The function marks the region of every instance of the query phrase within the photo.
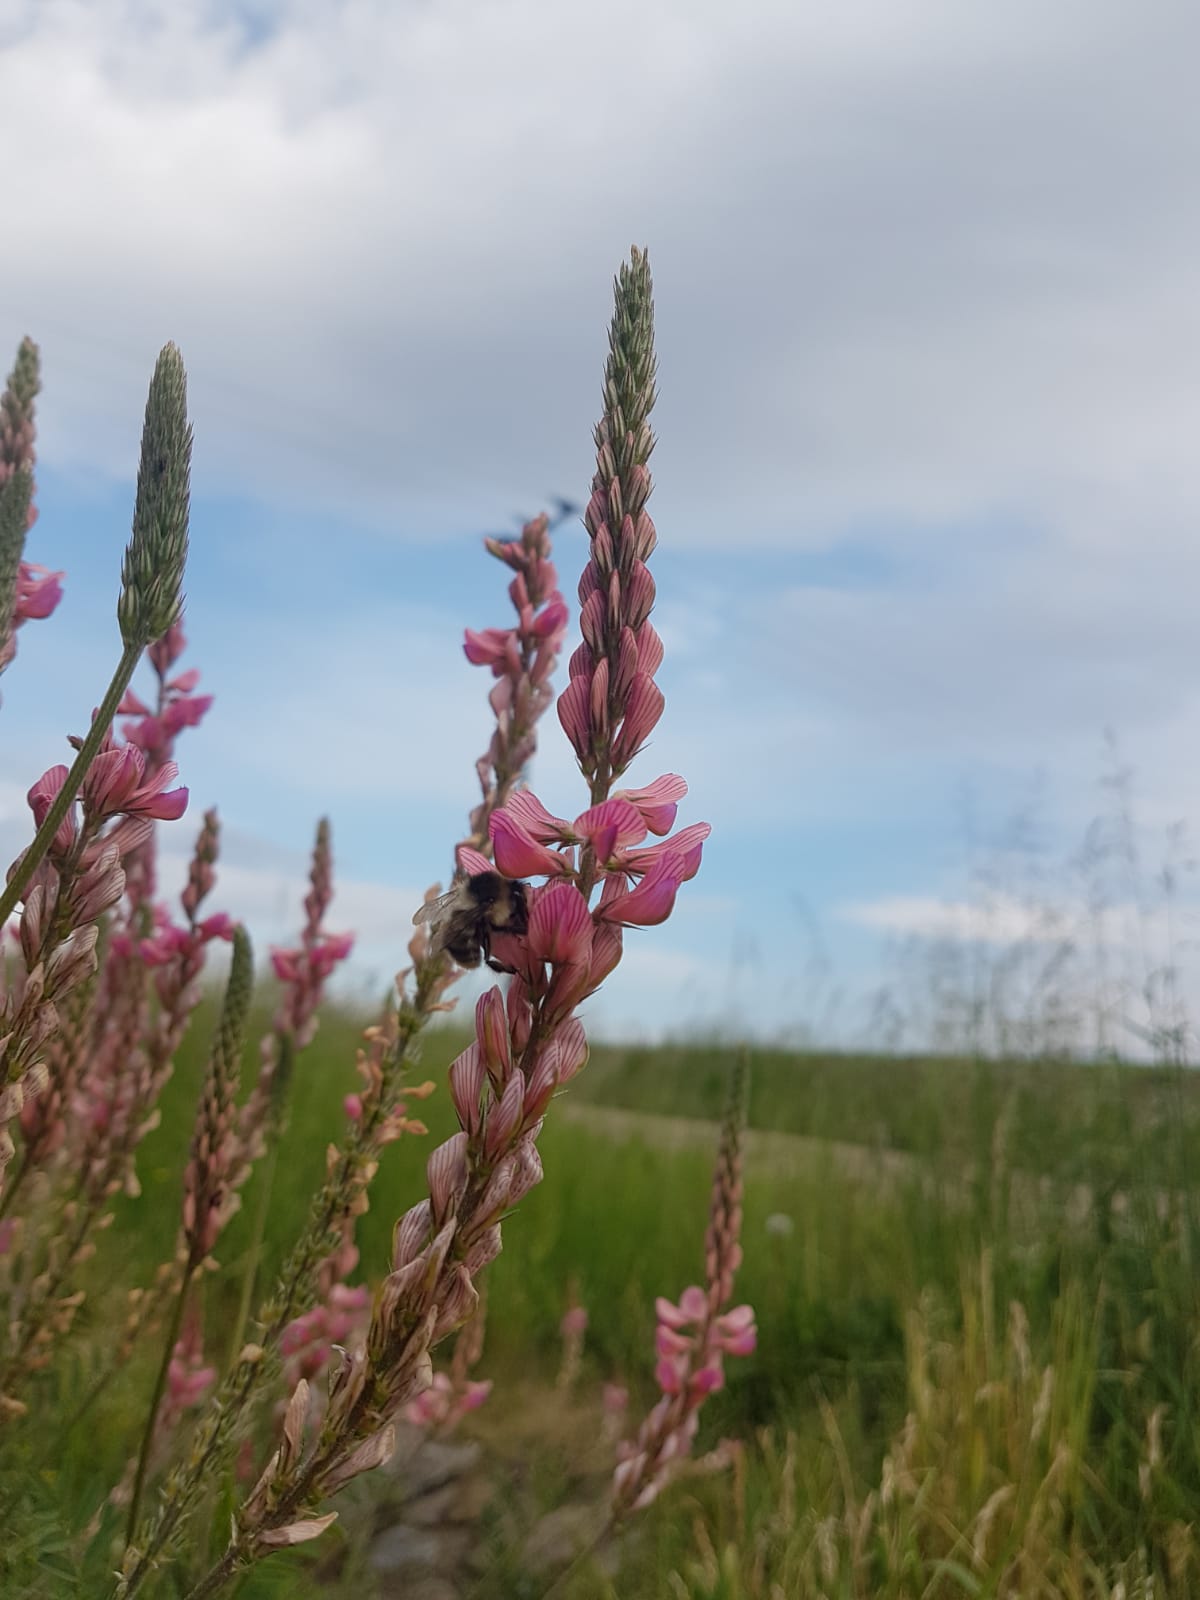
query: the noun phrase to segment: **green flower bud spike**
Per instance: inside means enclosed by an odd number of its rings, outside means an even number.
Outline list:
[[[15,866],[0,900],[0,927],[8,918],[46,853],[104,739],[145,648],[163,635],[181,614],[183,578],[188,546],[189,487],[192,434],[186,415],[186,376],[179,350],[171,343],[161,351],[150,386],[146,407],[132,535],[124,557],[118,614],[124,645],[123,655],[67,778],[28,850]]]

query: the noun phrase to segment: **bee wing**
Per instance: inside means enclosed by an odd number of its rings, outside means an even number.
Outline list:
[[[417,925],[429,922],[435,922],[447,912],[452,909],[459,897],[459,889],[455,887],[438,897],[421,905],[411,920]]]

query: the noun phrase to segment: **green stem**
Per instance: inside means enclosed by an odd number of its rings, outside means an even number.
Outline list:
[[[280,1031],[275,1035],[278,1054],[272,1083],[264,1133],[269,1145],[261,1182],[236,1321],[229,1354],[230,1368],[235,1365],[242,1346],[258,1276],[278,1161],[279,1144],[285,1129],[290,1085],[296,1057],[295,1040],[290,1033]]]
[[[36,834],[0,897],[0,927],[6,922],[36,870],[44,858],[60,825],[66,816],[101,745],[127,689],[142,653],[142,645],[126,645],[112,680],[65,781]]]
[[[258,1276],[274,1180],[278,1162],[279,1141],[277,1134],[267,1153],[252,1229],[252,1234],[233,1334],[229,1349],[230,1368],[235,1365],[243,1344]]]
[[[137,1525],[138,1514],[153,1442],[153,1438],[173,1352],[180,1333],[186,1301],[194,1268],[190,1263],[185,1269],[169,1327],[143,1434],[126,1527],[126,1546],[132,1541]]]

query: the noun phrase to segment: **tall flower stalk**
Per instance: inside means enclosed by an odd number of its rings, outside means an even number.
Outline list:
[[[385,1460],[394,1448],[393,1418],[431,1383],[433,1347],[470,1318],[479,1300],[474,1280],[501,1250],[501,1221],[543,1177],[537,1141],[550,1100],[585,1064],[588,1045],[574,1010],[607,978],[622,956],[622,928],[665,921],[681,884],[696,873],[708,825],[700,823],[667,838],[687,784],[670,774],[640,789],[613,790],[662,715],[663,697],[653,680],[664,651],[649,619],[656,591],[646,563],[657,537],[645,504],[652,488],[647,464],[654,442],[648,419],[654,400],[653,308],[648,260],[637,249],[617,277],[601,420],[596,430],[597,466],[586,517],[591,551],[580,585],[582,641],[558,710],[590,791],[591,806],[571,822],[551,814],[530,791],[517,791],[487,824],[497,867],[506,876],[547,880],[529,893],[528,931],[492,935],[492,954],[513,973],[506,996],[495,986],[477,1002],[474,1040],[450,1068],[450,1089],[460,1128],[427,1162],[428,1195],[398,1221],[394,1234],[391,1271],[377,1293],[365,1345],[347,1354],[331,1381],[329,1406],[313,1442],[306,1446],[307,1387],[297,1386],[281,1445],[237,1515],[228,1551],[192,1592],[192,1600],[216,1593],[236,1571],[282,1545],[316,1537],[332,1520],[318,1506],[352,1478]],[[459,866],[469,874],[487,869],[489,858],[468,844],[458,849]]]
[[[16,651],[15,633],[25,620],[48,617],[60,600],[62,572],[52,573],[22,560],[26,536],[37,518],[34,496],[35,435],[34,402],[40,387],[39,353],[33,341],[25,337],[18,348],[15,364],[0,398],[0,673],[9,665]]]
[[[754,1314],[749,1304],[730,1308],[735,1274],[741,1263],[742,1179],[741,1147],[748,1087],[748,1065],[742,1056],[734,1070],[713,1179],[710,1217],[705,1239],[705,1284],[686,1288],[677,1305],[661,1296],[656,1302],[658,1364],[655,1372],[662,1396],[646,1418],[634,1440],[623,1445],[613,1482],[612,1519],[614,1523],[651,1503],[687,1461],[697,1432],[700,1408],[707,1396],[724,1386],[724,1356],[750,1354],[757,1344]]]

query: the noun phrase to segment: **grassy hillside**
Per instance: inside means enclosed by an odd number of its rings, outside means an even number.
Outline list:
[[[754,1357],[729,1363],[729,1386],[707,1407],[701,1449],[728,1434],[747,1443],[737,1470],[680,1486],[646,1519],[615,1580],[581,1570],[570,1592],[578,1596],[676,1594],[714,1597],[1030,1595],[1133,1596],[1144,1568],[1164,1595],[1188,1595],[1200,1584],[1191,1531],[1200,1509],[1200,1392],[1197,1388],[1194,1172],[1199,1104],[1191,1077],[1140,1069],[754,1054],[751,1125],[802,1138],[772,1142],[770,1158],[748,1168],[740,1297],[755,1304],[761,1341]],[[552,1110],[542,1142],[546,1179],[505,1226],[505,1252],[491,1269],[486,1344],[478,1374],[496,1379],[495,1394],[472,1424],[498,1457],[524,1427],[517,1474],[531,1512],[581,1488],[570,1450],[548,1425],[542,1459],[527,1433],[539,1388],[550,1396],[560,1356],[559,1323],[572,1288],[590,1312],[584,1369],[575,1395],[593,1447],[600,1380],[627,1381],[637,1407],[653,1400],[653,1300],[699,1278],[711,1156],[707,1143],[668,1148],[653,1115],[615,1133],[588,1105],[703,1118],[717,1114],[731,1055],[717,1045],[599,1051],[571,1094],[571,1119]],[[300,1067],[269,1228],[268,1262],[277,1263],[303,1213],[353,1080],[354,1023],[331,1013]],[[169,1249],[177,1215],[178,1156],[187,1142],[200,1053],[195,1049],[168,1090],[163,1125],[143,1147],[143,1199],[122,1207],[117,1238],[148,1276]],[[79,1507],[125,1456],[147,1371],[144,1361],[98,1405],[87,1428],[72,1435],[54,1475],[54,1494]],[[393,1220],[421,1192],[425,1156],[452,1123],[444,1087],[422,1107],[431,1134],[390,1148],[359,1231],[363,1277],[384,1270]],[[307,1558],[274,1558],[241,1593],[309,1593]],[[209,1283],[206,1310],[212,1355],[230,1335],[237,1271]],[[479,1597],[540,1593],[499,1545]],[[442,1080],[456,1038],[431,1037],[417,1076]],[[235,1268],[248,1240],[244,1213],[221,1244],[221,1259]],[[100,1282],[90,1315],[106,1314]],[[76,1382],[87,1381],[86,1342]],[[888,1150],[912,1159],[884,1166]]]

